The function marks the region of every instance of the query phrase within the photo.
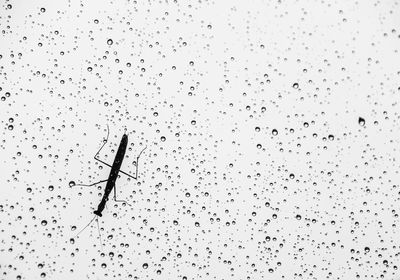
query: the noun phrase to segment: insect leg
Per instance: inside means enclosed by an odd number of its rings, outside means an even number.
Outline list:
[[[105,162],[104,162],[101,160],[95,157],[94,158],[94,159],[107,166],[111,168],[112,166]]]
[[[109,127],[107,123],[107,135],[106,139],[103,140],[103,144],[99,150],[95,155],[94,157],[96,158],[102,149],[108,141],[109,135]]]
[[[114,201],[116,202],[120,202],[125,203],[130,206],[131,206],[127,201],[123,200],[117,200],[116,197],[116,186],[114,186]]]
[[[104,143],[103,144],[95,155],[94,158],[94,159],[107,166],[111,168],[112,166],[103,161],[98,158],[97,158],[100,152],[105,145],[108,141],[109,135],[109,127],[107,123],[107,135],[106,139],[103,140]]]
[[[140,156],[142,153],[147,147],[147,145],[139,154],[137,157],[136,164],[136,174],[137,175],[133,176],[121,170],[118,172],[120,172],[128,176],[129,177],[134,179],[137,180],[138,172],[138,168],[139,160]]]
[[[105,180],[101,180],[101,181],[90,184],[76,184],[73,186],[92,186],[96,185],[100,183],[106,182],[109,180],[107,179]]]
[[[109,137],[109,127],[107,123],[107,135],[106,139],[102,140],[105,142],[103,144],[95,155],[94,158],[96,160],[97,160],[103,164],[107,166],[111,167],[110,165],[104,162],[97,158],[98,155],[107,142]],[[107,182],[107,180],[101,180],[101,181],[91,184],[77,184],[74,186],[93,186],[100,183]]]
[[[138,175],[138,170],[139,160],[140,156],[147,147],[147,145],[139,154],[137,157],[136,166],[136,180]]]

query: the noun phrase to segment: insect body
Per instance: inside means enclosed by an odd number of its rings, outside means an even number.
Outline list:
[[[94,212],[95,216],[93,218],[75,237],[76,237],[82,232],[96,219],[99,228],[98,217],[102,217],[102,212],[104,209],[108,200],[110,193],[114,188],[114,200],[117,202],[124,202],[128,204],[125,200],[116,200],[116,188],[115,184],[118,177],[119,172],[120,172],[136,180],[137,180],[138,170],[138,166],[139,158],[141,154],[146,148],[146,147],[141,151],[137,158],[136,163],[136,174],[137,175],[133,176],[121,170],[120,170],[125,154],[128,142],[128,135],[124,133],[121,140],[113,163],[111,166],[108,164],[102,161],[97,157],[101,150],[108,141],[109,130],[107,125],[108,132],[107,137],[100,149],[94,157],[94,159],[112,168],[111,169],[109,176],[107,180],[103,180],[89,185],[79,184],[74,186],[93,186],[99,183],[107,182],[102,199],[97,208]],[[100,237],[100,243],[101,241],[101,235]],[[100,236],[100,229],[99,234]]]
[[[99,205],[98,204],[98,209],[94,211],[94,214],[98,216],[102,217],[102,210],[103,212],[105,206],[108,199],[109,194],[111,193],[112,189],[114,189],[114,195],[116,192],[115,183],[119,173],[126,150],[127,145],[128,141],[128,137],[125,133],[122,138],[116,155],[109,175],[103,197]],[[116,199],[116,194],[114,197],[115,201]]]

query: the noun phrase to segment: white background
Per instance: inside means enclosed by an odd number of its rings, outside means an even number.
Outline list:
[[[396,1],[132,1],[10,1],[3,3],[1,13],[0,74],[0,118],[2,130],[0,148],[0,279],[139,279],[399,279],[399,131],[400,68],[399,43],[400,6]],[[129,180],[123,174],[116,182],[118,199],[128,200],[131,206],[109,200],[100,222],[102,247],[95,222],[77,237],[73,238],[92,218],[103,193],[105,184],[94,187],[70,187],[70,181],[87,184],[106,179],[110,169],[93,159],[107,133],[107,124],[110,128],[109,141],[99,156],[111,165],[125,127],[129,133],[129,147],[121,170],[134,174],[134,158],[147,145],[139,163],[139,181]]]

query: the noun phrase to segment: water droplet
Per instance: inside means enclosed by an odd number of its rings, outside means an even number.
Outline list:
[[[361,117],[359,117],[358,121],[359,125],[364,126],[365,124],[365,119]]]

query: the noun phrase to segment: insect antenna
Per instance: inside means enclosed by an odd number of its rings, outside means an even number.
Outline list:
[[[101,235],[99,224],[99,222],[97,218],[96,220],[98,228],[99,238],[100,238],[101,250],[103,250],[103,247]]]
[[[78,234],[74,236],[74,239],[88,227],[93,221],[96,217],[96,215],[94,215],[94,216],[88,224],[79,232],[78,233]]]

